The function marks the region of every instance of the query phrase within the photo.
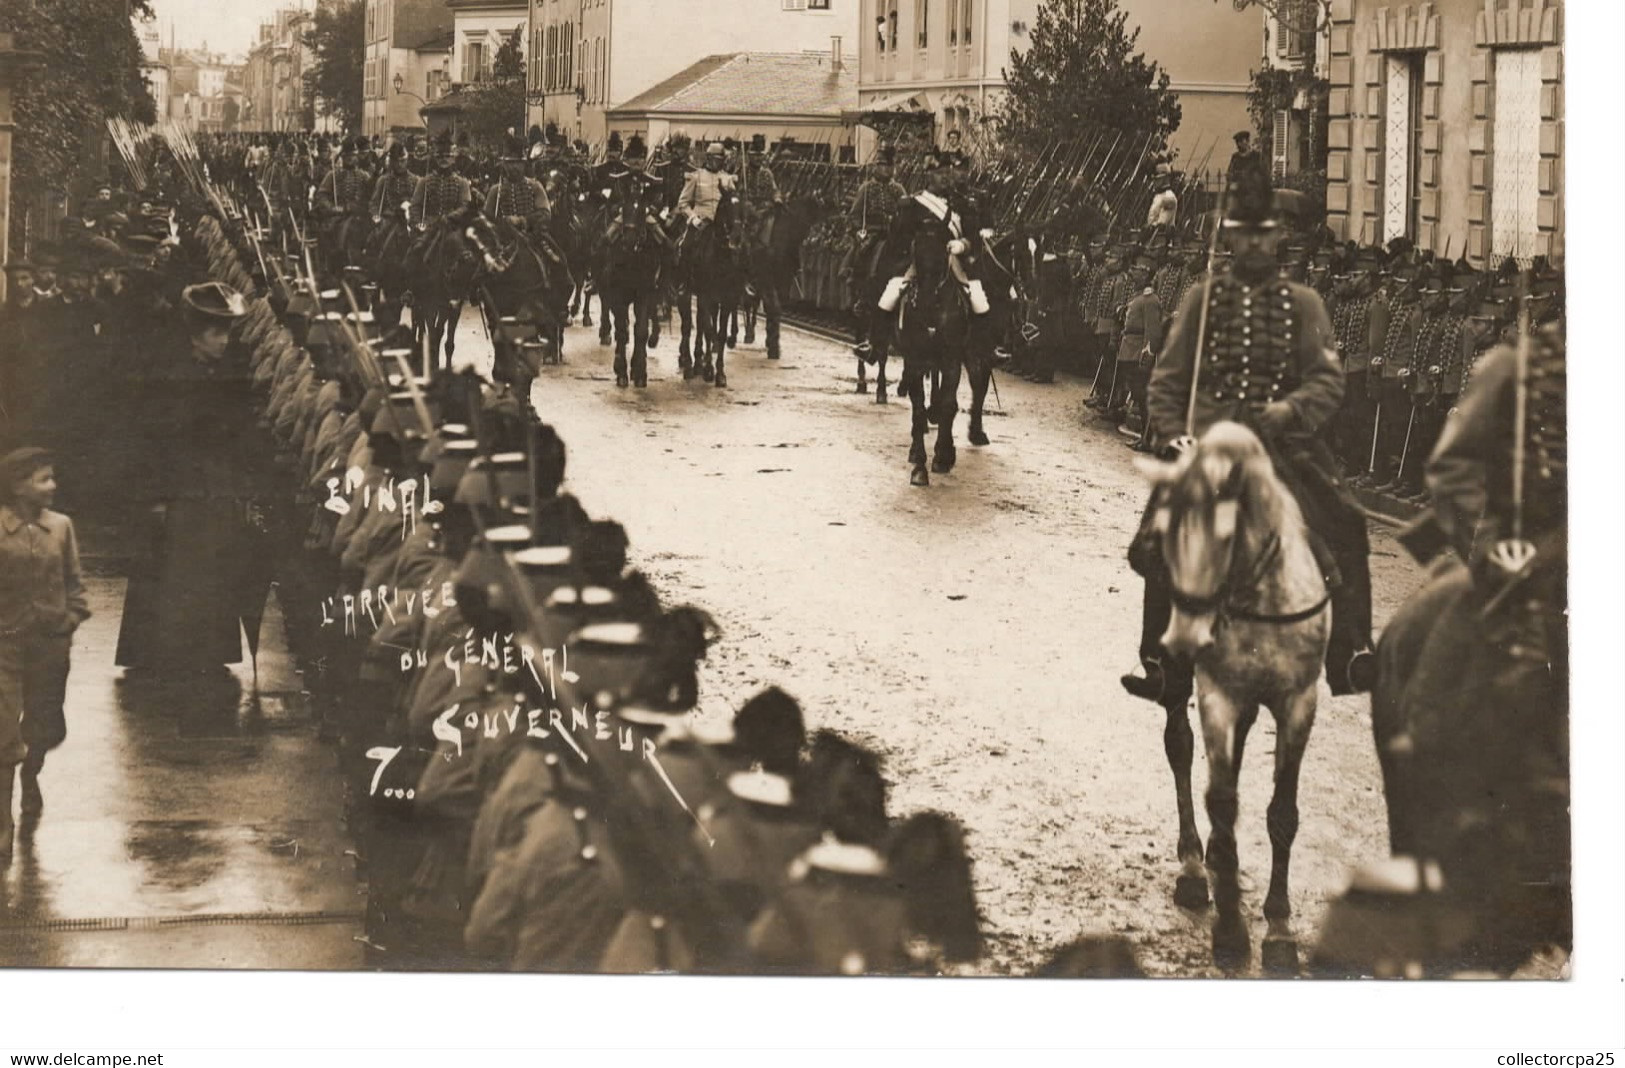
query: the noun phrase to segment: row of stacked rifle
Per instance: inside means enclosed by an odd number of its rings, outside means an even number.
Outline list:
[[[565,445],[515,397],[469,375],[414,379],[409,349],[397,349],[346,296],[294,271],[253,302],[239,334],[297,511],[301,561],[280,588],[291,643],[327,735],[337,743],[369,896],[366,939],[380,968],[837,973],[932,972],[979,957],[981,942],[961,829],[934,812],[894,820],[877,756],[830,731],[808,736],[796,701],[771,687],[728,718],[700,714],[698,668],[717,632],[701,610],[665,607],[642,574],[628,570],[626,534],[617,523],[590,520],[575,497],[563,493]],[[268,254],[229,209],[203,214],[192,231],[216,280],[244,286]]]

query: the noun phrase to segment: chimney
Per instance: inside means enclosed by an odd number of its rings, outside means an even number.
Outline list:
[[[832,72],[837,73],[841,72],[842,68],[842,36],[831,36],[832,46]]]

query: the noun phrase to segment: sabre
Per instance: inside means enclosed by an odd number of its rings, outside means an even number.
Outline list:
[[[1219,234],[1228,190],[1227,186],[1221,189],[1219,213],[1215,219],[1209,245],[1198,326],[1185,425],[1186,436],[1194,437],[1199,382],[1208,323],[1209,305],[1211,300],[1214,268]]]
[[[1411,442],[1417,408],[1417,403],[1413,399],[1411,407],[1401,454],[1395,476],[1396,483],[1404,476],[1409,447]]]
[[[1377,452],[1377,446],[1382,419],[1383,410],[1379,402],[1375,410],[1375,416],[1371,441],[1370,456],[1367,473],[1371,475],[1375,474],[1375,463]]]

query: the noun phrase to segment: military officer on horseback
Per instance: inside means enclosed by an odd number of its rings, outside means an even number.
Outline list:
[[[324,177],[315,197],[315,207],[318,215],[333,223],[340,217],[359,213],[365,205],[368,191],[367,173],[357,165],[357,144],[348,139],[343,146],[338,164]]]
[[[1299,500],[1330,595],[1333,622],[1326,660],[1328,679],[1335,695],[1369,691],[1373,681],[1368,535],[1364,515],[1344,486],[1324,435],[1342,400],[1344,381],[1332,328],[1322,300],[1310,288],[1279,279],[1278,237],[1267,180],[1248,178],[1232,189],[1223,231],[1233,256],[1229,266],[1216,268],[1209,284],[1192,286],[1172,322],[1172,329],[1151,372],[1147,400],[1149,433],[1171,453],[1183,452],[1216,421],[1240,421],[1255,428],[1271,453],[1278,475]],[[1140,653],[1146,677],[1126,676],[1121,680],[1130,693],[1182,711],[1192,689],[1191,666],[1166,656],[1160,642],[1170,617],[1173,596],[1155,554],[1141,551],[1151,541],[1147,522],[1130,560],[1147,579]]]
[[[592,188],[596,194],[607,201],[613,196],[616,186],[624,180],[629,171],[623,158],[623,141],[619,132],[612,132],[606,144],[604,161],[595,167],[591,172]]]
[[[406,147],[399,141],[390,146],[387,155],[387,165],[384,171],[376,180],[369,202],[374,223],[381,222],[386,213],[399,210],[402,205],[410,202],[415,192],[418,179],[410,172]]]
[[[855,355],[865,358],[873,351],[869,338],[872,300],[865,297],[879,269],[877,257],[900,205],[908,196],[907,189],[892,176],[896,150],[891,145],[883,145],[878,150],[867,179],[859,187],[847,212],[857,239],[841,272],[850,276],[854,300],[857,305]]]
[[[718,222],[720,210],[725,200],[731,201],[737,189],[735,176],[725,173],[726,154],[722,144],[714,142],[707,146],[703,168],[690,174],[678,199],[678,211],[687,217],[687,225],[678,240],[677,247],[679,269],[686,267],[693,254],[692,247],[697,236],[713,225],[726,226],[726,221]]]
[[[524,141],[510,136],[501,169],[501,177],[486,195],[483,207],[485,215],[492,219],[501,219],[532,236],[539,236],[546,228],[551,218],[552,207],[546,190],[540,182],[525,175],[526,149]]]
[[[893,220],[886,242],[885,264],[903,272],[892,277],[879,301],[879,308],[888,314],[895,311],[904,293],[916,277],[911,257],[916,238],[923,232],[941,232],[947,235],[945,251],[949,258],[950,271],[967,293],[974,318],[986,316],[990,309],[982,284],[967,275],[965,261],[980,240],[979,234],[967,226],[966,221],[955,208],[962,203],[957,192],[951,157],[933,156],[926,160],[925,189],[901,204]]]
[[[463,209],[471,202],[472,190],[470,181],[454,172],[455,160],[449,135],[441,134],[436,141],[433,170],[418,181],[412,195],[411,220],[420,231],[427,229],[430,224]]]
[[[627,141],[623,155],[624,172],[612,187],[610,203],[610,218],[623,224],[645,221],[652,216],[657,217],[664,207],[664,182],[648,170],[648,149],[643,139],[635,134]]]

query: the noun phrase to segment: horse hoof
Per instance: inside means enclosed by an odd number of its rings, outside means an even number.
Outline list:
[[[867,382],[863,381],[859,381],[856,386],[855,392],[858,394],[869,394],[869,387]]]
[[[753,331],[747,331],[744,337],[744,344],[749,345],[753,345],[755,342],[755,335]]]
[[[608,347],[612,344],[611,339],[600,336],[598,342],[600,347]]]
[[[647,343],[649,348],[653,349],[658,347],[660,336],[657,334],[650,336]]]
[[[629,385],[629,378],[624,374],[617,373],[616,378],[616,384],[618,388],[627,388]]]
[[[767,359],[772,360],[779,360],[781,355],[777,350],[767,352]]]
[[[1291,938],[1265,939],[1261,948],[1261,960],[1264,971],[1272,975],[1283,977],[1292,977],[1300,974],[1300,963],[1297,943]]]
[[[1239,915],[1231,918],[1221,917],[1215,924],[1212,937],[1212,952],[1215,965],[1226,972],[1238,972],[1246,968],[1250,961],[1250,937],[1244,920]]]
[[[1207,908],[1210,902],[1208,881],[1204,876],[1182,874],[1177,877],[1173,896],[1175,904],[1179,907],[1192,910],[1202,910]]]
[[[718,376],[711,366],[702,367],[701,375],[702,379],[708,383],[713,381]]]
[[[939,473],[947,473],[952,471],[957,461],[957,451],[951,448],[945,451],[937,451],[933,458],[933,470]]]
[[[646,376],[640,375],[633,378],[633,385],[638,388],[647,388],[647,380]]]
[[[967,438],[971,444],[977,446],[986,446],[990,444],[990,440],[982,429],[978,427],[971,430]]]
[[[727,380],[725,374],[719,372],[714,377],[714,381],[713,383],[716,388],[727,388]]]
[[[916,463],[912,469],[910,480],[911,485],[917,487],[924,487],[929,486],[930,480],[924,463]]]

